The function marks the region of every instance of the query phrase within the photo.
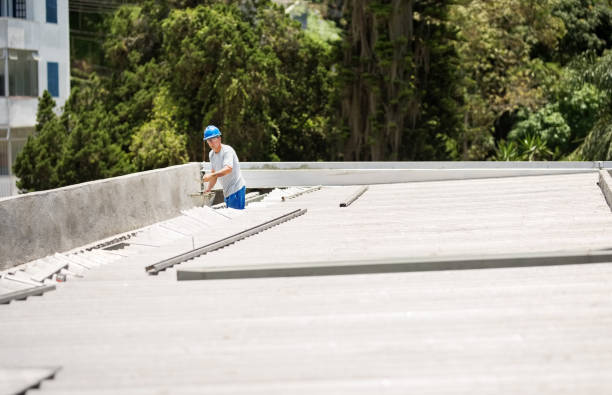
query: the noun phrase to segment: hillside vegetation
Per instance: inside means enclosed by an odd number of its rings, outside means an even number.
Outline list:
[[[54,102],[47,93],[40,99],[36,135],[29,139],[14,167],[22,191],[38,190],[203,159],[202,131],[208,123],[220,126],[225,142],[233,146],[242,161],[391,160],[612,160],[612,0],[334,0],[292,3],[285,7],[267,0],[142,0],[122,7],[107,17],[101,28],[104,32],[104,74],[89,73],[78,80],[60,118],[53,113]]]

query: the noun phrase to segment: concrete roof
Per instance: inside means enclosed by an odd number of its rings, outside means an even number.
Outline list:
[[[195,208],[174,219],[156,224],[127,239],[125,249],[85,251],[63,257],[92,266],[45,295],[0,306],[0,368],[62,367],[54,379],[43,383],[39,394],[245,394],[466,393],[601,394],[612,389],[612,263],[507,268],[280,278],[239,279],[210,281],[176,281],[177,270],[201,268],[389,258],[422,258],[612,250],[612,214],[597,184],[597,173],[382,185],[374,185],[349,207],[340,208],[338,204],[358,187],[326,187],[283,203],[270,201],[251,205],[244,212]],[[306,214],[217,251],[212,252],[152,276],[144,272],[147,265],[250,227],[297,208],[307,208]]]

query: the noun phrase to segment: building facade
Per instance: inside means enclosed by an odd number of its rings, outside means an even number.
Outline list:
[[[17,193],[12,167],[16,157],[23,147],[29,135],[34,134],[38,99],[46,89],[50,92],[60,109],[70,94],[69,19],[68,0],[0,0],[0,197],[10,196]]]

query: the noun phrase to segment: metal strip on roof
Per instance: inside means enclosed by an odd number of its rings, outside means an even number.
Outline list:
[[[463,270],[560,265],[601,263],[612,262],[612,251],[586,251],[571,253],[546,253],[494,255],[490,256],[430,258],[414,258],[414,257],[335,262],[317,262],[244,266],[234,267],[211,267],[177,270],[177,280],[181,281],[192,280],[208,280],[283,277],[340,275],[371,274],[426,271]]]
[[[364,193],[368,190],[369,186],[363,186],[359,188],[348,197],[341,202],[340,202],[339,206],[342,207],[347,207],[357,199]]]
[[[306,213],[307,209],[298,209],[246,230],[225,238],[176,256],[148,266],[144,269],[150,274],[155,274],[174,265],[207,253],[224,247],[250,236],[297,217]]]
[[[0,295],[0,304],[5,304],[10,302],[14,300],[21,300],[25,299],[30,296],[36,296],[41,295],[46,292],[51,291],[56,289],[56,285],[43,285],[39,286],[33,286],[12,292],[4,293]]]
[[[321,185],[320,185],[305,189],[301,191],[285,196],[283,195],[281,198],[282,201],[287,201],[285,200],[293,199],[302,195],[316,191],[320,190],[321,189]]]

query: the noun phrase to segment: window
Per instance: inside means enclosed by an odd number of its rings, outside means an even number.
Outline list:
[[[51,96],[55,97],[59,97],[59,76],[58,63],[54,62],[47,62],[47,77],[48,85],[47,89],[51,95]]]
[[[13,0],[13,17],[15,18],[19,18],[26,19],[26,0]]]
[[[0,175],[4,176],[9,175],[8,151],[8,141],[4,140],[0,140]]]
[[[46,0],[46,22],[49,23],[57,23],[57,0]]]
[[[5,64],[6,54],[6,50],[4,49],[0,49],[0,96],[6,96],[5,87],[5,70],[6,62]]]
[[[34,51],[17,50],[9,49],[8,52],[9,56],[8,63],[9,87],[9,96],[21,96],[38,97],[38,54]]]

